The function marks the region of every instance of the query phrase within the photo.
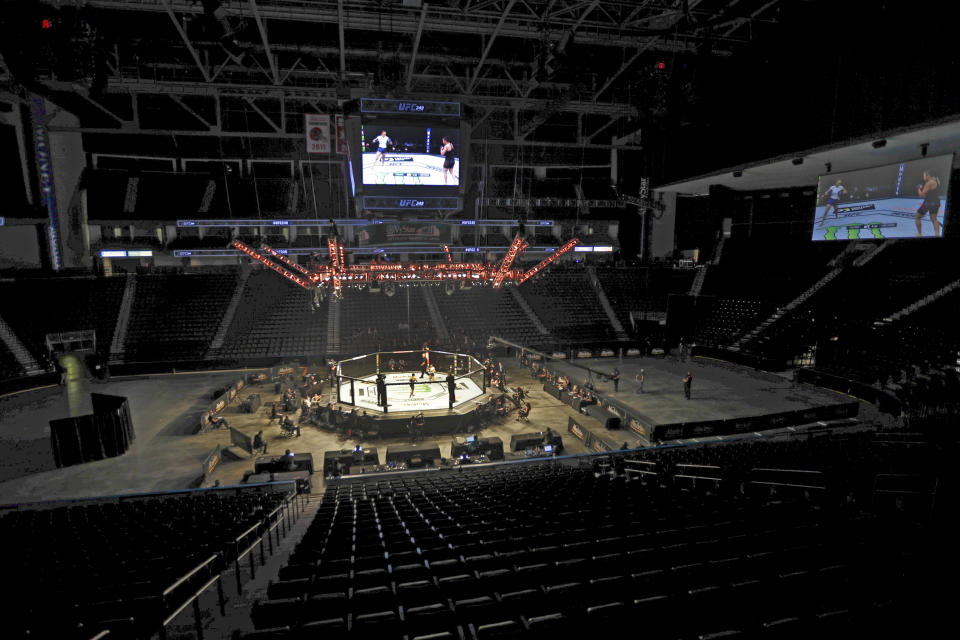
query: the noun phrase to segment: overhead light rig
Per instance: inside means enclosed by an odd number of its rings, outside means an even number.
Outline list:
[[[512,268],[512,264],[527,245],[519,233],[514,239],[507,254],[499,264],[487,264],[479,262],[455,262],[447,250],[448,261],[439,263],[379,263],[355,265],[345,265],[343,249],[337,237],[331,236],[328,241],[331,259],[328,263],[314,270],[303,267],[269,246],[264,245],[259,249],[254,249],[239,240],[233,240],[231,246],[259,262],[295,284],[309,290],[321,289],[340,297],[344,286],[359,285],[375,282],[414,285],[443,282],[468,281],[472,283],[488,283],[497,288],[508,282],[522,284],[575,247],[579,243],[578,239],[570,240],[535,266],[527,270]]]

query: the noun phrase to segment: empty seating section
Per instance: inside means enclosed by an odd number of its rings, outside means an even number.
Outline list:
[[[768,307],[758,300],[717,299],[713,301],[709,312],[698,317],[695,342],[715,346],[725,346],[730,344],[738,337],[759,324],[764,318],[763,313]]]
[[[774,304],[786,304],[802,293],[830,270],[828,262],[844,248],[831,243],[816,243],[785,240],[751,240],[740,238],[731,238],[726,240],[721,262],[710,266],[701,291],[701,295],[713,295],[720,297],[763,300]]]
[[[4,301],[3,318],[38,361],[43,361],[47,353],[45,337],[49,333],[92,329],[96,331],[97,351],[104,354],[109,351],[125,286],[125,278],[103,278],[84,277],[80,278],[61,278],[25,279],[0,283],[0,296]]]
[[[626,328],[631,327],[630,314],[661,314],[666,313],[668,294],[683,294],[689,292],[695,273],[692,269],[607,267],[597,269],[597,274],[606,295],[622,325]]]
[[[237,285],[238,277],[237,272],[171,275],[137,275],[136,291],[130,313],[125,346],[125,359],[130,362],[168,361],[201,359],[207,350]]]
[[[226,358],[281,357],[307,355],[321,355],[325,353],[327,341],[328,307],[323,303],[316,312],[312,310],[313,293],[290,283],[272,271],[260,270],[254,272],[248,279],[238,306],[219,355]]]
[[[342,353],[357,353],[408,347],[434,340],[436,334],[424,305],[423,292],[417,287],[400,287],[394,296],[387,296],[384,292],[346,291],[341,301],[341,328],[340,343]]]
[[[89,639],[104,628],[113,630],[109,637],[149,637],[160,627],[160,622],[210,578],[208,574],[200,574],[165,594],[168,587],[215,554],[214,575],[237,557],[236,538],[253,526],[266,524],[267,518],[285,499],[284,493],[251,491],[223,496],[206,492],[193,496],[124,499],[31,510],[12,510],[0,516],[0,539],[9,552],[4,572],[11,589],[5,597],[5,637]]]
[[[551,341],[551,337],[542,335],[508,290],[488,287],[475,287],[455,291],[453,295],[448,296],[438,289],[434,296],[448,332],[460,348],[475,347],[486,344],[487,338],[492,334],[527,345],[535,346]]]
[[[935,242],[900,240],[891,244],[862,267],[851,263],[833,280],[800,305],[744,346],[745,350],[773,357],[789,359],[812,347],[817,342],[837,336],[846,341],[860,342],[862,336],[874,335],[876,322],[902,309],[960,278],[960,268],[954,257],[960,249],[960,242],[953,239],[942,239]],[[899,347],[893,343],[883,342],[892,352],[899,351]],[[847,346],[840,344],[841,351]]]
[[[519,290],[539,318],[557,340],[577,343],[615,339],[615,334],[609,319],[603,309],[587,273],[579,269],[566,270],[554,269],[525,283]]]
[[[679,464],[713,465],[732,477],[746,478],[754,467],[822,468],[839,494],[857,488],[892,459],[876,451],[872,433],[848,439],[724,446],[711,449],[656,451],[612,457],[615,473],[599,458],[593,468],[560,464],[510,465],[453,474],[418,474],[399,478],[341,483],[328,487],[313,523],[250,614],[256,631],[242,636],[252,640],[271,629],[284,628],[284,637],[416,638],[561,637],[627,624],[649,638],[702,638],[725,632],[737,637],[831,636],[841,629],[877,630],[903,614],[900,602],[920,597],[933,587],[923,582],[934,563],[918,544],[924,529],[887,516],[834,506],[842,503],[806,490],[773,494],[766,485],[759,491],[681,489],[677,484],[639,481],[621,469],[633,459],[653,460],[661,478],[680,473]],[[851,484],[841,477],[850,468]]]

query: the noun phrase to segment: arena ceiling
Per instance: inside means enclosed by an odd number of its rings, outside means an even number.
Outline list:
[[[605,145],[636,128],[635,120],[653,99],[659,66],[698,56],[727,57],[734,55],[764,29],[776,27],[778,0],[369,0],[20,0],[4,13],[1,50],[6,71],[0,79],[8,95],[22,95],[22,88],[45,93],[78,116],[85,132],[183,132],[202,135],[300,136],[303,112],[343,110],[362,95],[460,101],[479,138],[534,144],[571,143]]]

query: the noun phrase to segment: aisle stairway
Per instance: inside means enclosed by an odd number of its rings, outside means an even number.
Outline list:
[[[245,287],[252,270],[248,268],[242,268],[237,285],[215,335],[207,352],[208,357],[221,349],[242,298]]]
[[[433,287],[426,286],[421,288],[427,309],[432,323],[435,329],[436,337],[440,344],[450,344],[451,340],[445,323],[437,305],[433,292]]]
[[[587,270],[591,282],[594,287],[601,305],[609,320],[616,334],[617,340],[625,341],[629,339],[627,334],[622,324],[618,318],[609,300],[597,275],[595,267],[591,266]]]
[[[340,299],[332,294],[328,299],[327,345],[328,352],[332,354],[336,354],[340,352],[341,346],[341,341],[340,320],[341,316]]]
[[[6,322],[0,316],[0,339],[15,358],[26,374],[31,376],[43,373],[42,369],[37,362],[24,345],[14,333]]]
[[[131,311],[136,293],[136,274],[127,274],[124,292],[110,349],[110,362],[115,363],[122,362],[124,355],[124,350]]]
[[[519,306],[537,329],[541,335],[547,336],[551,335],[548,330],[521,294],[516,286],[507,286],[505,288],[513,297]]]

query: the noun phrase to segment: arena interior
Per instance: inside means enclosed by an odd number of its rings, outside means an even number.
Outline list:
[[[69,640],[445,639],[631,637],[672,640],[947,637],[955,571],[960,359],[960,223],[952,223],[960,123],[955,27],[934,3],[740,0],[7,0],[0,7],[0,536],[7,553],[0,637]]]

